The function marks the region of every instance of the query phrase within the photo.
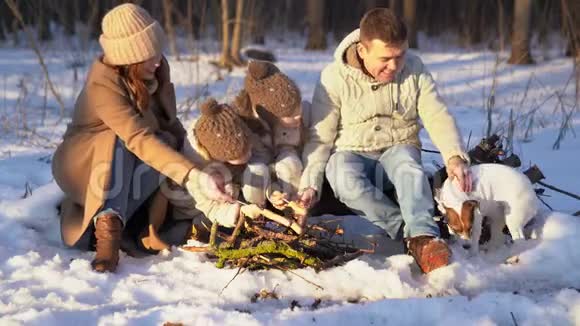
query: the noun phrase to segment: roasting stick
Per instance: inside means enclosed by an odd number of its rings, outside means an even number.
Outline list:
[[[298,234],[302,234],[303,230],[302,226],[301,226],[292,220],[288,219],[273,212],[267,209],[261,209],[261,215],[268,219],[278,223],[286,227],[287,227],[291,228],[294,232]],[[239,200],[236,201],[242,205],[250,205],[247,203],[243,202]]]

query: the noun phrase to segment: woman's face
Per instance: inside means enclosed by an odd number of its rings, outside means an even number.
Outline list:
[[[162,57],[161,54],[158,55],[148,60],[141,63],[140,65],[139,74],[141,79],[144,80],[151,80],[155,79],[155,72],[156,70],[160,65]]]

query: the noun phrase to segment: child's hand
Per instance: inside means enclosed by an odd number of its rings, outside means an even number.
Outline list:
[[[313,190],[315,189],[309,187],[309,188],[304,189],[303,191],[299,193],[299,201],[301,205],[307,209],[311,208],[316,203],[317,199],[317,195],[316,190]]]
[[[279,210],[283,210],[286,206],[287,208],[288,195],[277,190],[274,190],[268,197],[268,199],[273,206]]]
[[[258,206],[255,204],[248,204],[250,205],[245,205],[241,206],[240,211],[243,215],[252,219],[258,218],[261,214],[262,213],[262,209]]]

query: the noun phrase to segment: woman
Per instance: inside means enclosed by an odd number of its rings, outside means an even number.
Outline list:
[[[73,116],[61,143],[55,153],[52,166],[54,178],[66,195],[62,205],[61,220],[61,229],[63,241],[66,245],[87,248],[96,239],[96,255],[91,265],[97,272],[114,272],[118,264],[121,234],[128,220],[146,204],[150,226],[147,232],[154,233],[166,214],[167,200],[159,189],[162,181],[167,178],[180,185],[185,185],[190,177],[194,177],[206,186],[195,191],[203,191],[207,197],[220,201],[233,200],[217,185],[223,183],[215,177],[200,171],[195,164],[179,152],[185,136],[184,129],[176,117],[175,94],[170,80],[168,62],[161,56],[165,38],[162,28],[143,8],[133,4],[124,4],[116,7],[106,14],[102,22],[102,35],[98,38],[105,54],[96,60],[90,70],[84,87],[77,99]],[[156,241],[144,241],[154,249]],[[145,234],[152,240],[156,239],[155,234]]]

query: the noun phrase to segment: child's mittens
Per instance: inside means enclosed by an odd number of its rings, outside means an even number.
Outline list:
[[[240,214],[241,209],[239,203],[235,203],[233,204],[224,204],[223,210],[217,214],[215,214],[219,216],[215,216],[215,221],[222,225],[226,227],[232,227],[236,225],[236,222]]]
[[[268,199],[273,206],[278,210],[282,210],[287,206],[288,196],[286,193],[281,192],[277,190],[274,190],[268,197]]]
[[[247,202],[263,206],[266,202],[266,190],[269,186],[270,182],[270,172],[269,167],[265,164],[256,162],[248,164],[244,174],[242,185],[242,192],[243,196]]]
[[[252,219],[258,218],[261,214],[262,213],[262,209],[258,206],[254,204],[248,204],[250,205],[245,205],[241,206],[240,211],[243,215]]]

